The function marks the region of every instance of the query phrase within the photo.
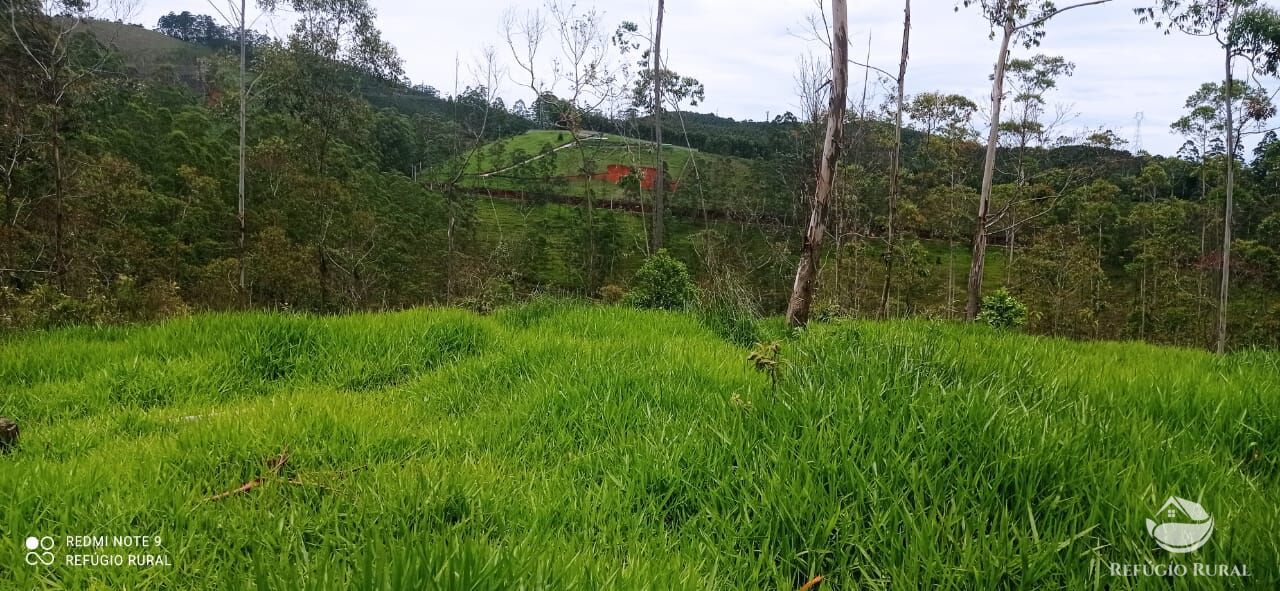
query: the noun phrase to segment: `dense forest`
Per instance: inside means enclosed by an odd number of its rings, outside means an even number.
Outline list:
[[[444,304],[483,309],[546,294],[617,302],[625,297],[642,262],[663,248],[687,267],[699,289],[693,305],[713,317],[777,315],[786,309],[821,168],[832,71],[818,59],[800,75],[803,112],[780,114],[767,121],[739,121],[695,112],[707,93],[695,75],[651,67],[651,41],[631,22],[607,22],[595,9],[558,4],[506,17],[507,46],[491,50],[453,81],[410,82],[395,48],[381,38],[368,2],[263,2],[261,11],[288,6],[297,18],[285,39],[239,29],[247,15],[168,14],[153,29],[102,19],[84,3],[7,0],[0,53],[0,327],[12,329],[154,320],[204,310],[269,309],[329,313]],[[1031,332],[1087,339],[1132,339],[1212,348],[1224,300],[1227,347],[1280,346],[1280,147],[1271,92],[1261,86],[1274,70],[1275,14],[1264,7],[1250,13],[1256,32],[1231,45],[1253,70],[1186,90],[1186,114],[1173,126],[1187,141],[1175,156],[1149,155],[1109,130],[1071,130],[1052,109],[1054,90],[1071,79],[1071,57],[1036,54],[1035,31],[1016,44],[1002,72],[1004,120],[988,135],[981,104],[944,91],[902,96],[906,61],[898,75],[854,66],[833,175],[825,251],[821,251],[813,316],[972,318],[966,304],[976,231],[991,244],[978,267],[980,294],[1024,308]],[[577,57],[553,72],[537,70],[533,38]],[[499,79],[530,81],[508,97],[498,96]],[[994,167],[984,184],[984,153],[994,137]],[[983,2],[965,2],[989,13],[998,33],[1004,18]],[[990,212],[975,231],[974,211]]]

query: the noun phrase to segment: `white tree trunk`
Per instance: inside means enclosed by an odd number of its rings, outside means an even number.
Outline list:
[[[991,98],[990,128],[987,145],[979,203],[974,233],[971,267],[968,282],[968,295],[965,313],[966,320],[973,320],[978,314],[981,298],[987,239],[987,229],[999,137],[999,128],[1004,90],[1004,81],[1010,43],[1015,31],[1014,23],[1010,20],[1004,24],[1001,44],[995,66]]]
[[[1226,112],[1225,116],[1227,161],[1222,262],[1222,268],[1216,336],[1216,350],[1219,355],[1226,352],[1229,284],[1230,286],[1230,261],[1232,237],[1233,195],[1234,188],[1235,140],[1232,103],[1232,86],[1233,82],[1232,59],[1233,47],[1228,46],[1226,50],[1225,67],[1225,82],[1224,95]]]
[[[806,324],[809,316],[830,203],[831,191],[840,154],[847,97],[848,77],[848,24],[846,0],[832,0],[833,33],[831,38],[832,64],[832,75],[826,132],[813,204],[787,313],[788,323],[792,326],[802,326]]]
[[[247,59],[246,40],[247,0],[241,0],[239,19],[239,42],[240,46],[239,67],[239,160],[238,183],[238,205],[237,216],[239,228],[239,287],[243,293],[246,286],[245,260],[246,254],[246,176],[247,110],[246,83]]]
[[[662,157],[663,142],[662,123],[662,88],[661,45],[664,11],[664,0],[658,0],[655,35],[653,46],[653,90],[654,108],[655,164],[656,171],[653,189],[653,225],[651,239],[651,251],[655,253],[664,246],[665,230],[664,218],[665,214],[665,174]]]
[[[895,143],[891,161],[886,239],[886,270],[881,297],[879,314],[881,318],[887,318],[889,314],[889,304],[894,266],[894,217],[900,190],[900,175],[902,144],[902,120],[905,98],[905,79],[909,55],[909,43],[911,23],[911,9],[910,0],[905,0],[903,31],[899,70],[897,80],[897,89],[895,123]]]

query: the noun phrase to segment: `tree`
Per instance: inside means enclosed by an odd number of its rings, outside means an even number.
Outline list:
[[[664,103],[678,110],[681,103],[687,100],[695,106],[706,97],[703,84],[695,78],[680,75],[664,66],[661,59],[661,42],[665,2],[659,0],[657,14],[655,32],[652,39],[645,39],[639,33],[639,26],[629,21],[622,23],[615,34],[614,41],[624,55],[641,47],[634,39],[642,39],[650,41],[650,48],[642,53],[640,64],[643,68],[632,90],[631,106],[649,113],[652,119],[655,147],[655,175],[653,193],[652,227],[650,232],[648,245],[650,252],[655,252],[663,247],[665,240],[665,217],[666,209],[665,192],[667,188],[665,164],[662,157],[663,147],[663,119]]]
[[[247,106],[250,89],[247,79],[248,44],[247,33],[247,0],[240,0],[238,6],[234,0],[227,0],[226,12],[222,12],[212,0],[208,0],[212,8],[220,13],[236,31],[236,41],[238,45],[238,136],[237,221],[239,229],[238,242],[238,258],[239,290],[247,297],[245,263],[246,256],[247,198],[246,190],[247,154]],[[194,42],[206,42],[214,35],[220,40],[226,36],[210,16],[193,16],[185,11],[180,15],[171,14],[161,18],[159,25],[161,31],[178,38]]]
[[[661,45],[665,4],[664,0],[658,0],[657,4],[655,34],[652,49],[652,59],[651,82],[653,97],[653,109],[655,148],[655,163],[656,171],[653,189],[653,225],[650,243],[650,252],[660,253],[664,245],[665,223],[665,169],[662,157],[663,142],[662,129],[662,94],[664,78],[663,74]]]
[[[509,12],[504,27],[508,45],[517,64],[528,76],[527,86],[538,97],[533,107],[540,117],[549,106],[555,111],[554,126],[567,130],[580,162],[579,173],[588,180],[583,203],[585,242],[583,256],[584,285],[588,293],[596,291],[603,267],[601,243],[608,239],[612,222],[599,222],[595,213],[595,192],[590,179],[594,172],[594,162],[583,141],[585,137],[584,120],[598,113],[599,108],[614,97],[616,78],[612,72],[608,41],[602,30],[602,14],[593,8],[579,11],[577,4],[548,0],[545,7],[550,19],[545,21],[540,13],[530,12],[522,21]],[[553,59],[552,76],[540,76],[537,56],[549,28],[558,42],[559,56]],[[551,92],[561,83],[566,89],[559,97]]]
[[[1038,45],[1045,33],[1043,27],[1047,21],[1067,10],[1106,3],[1111,0],[1095,0],[1082,2],[1059,8],[1051,1],[1036,2],[1032,0],[962,0],[963,7],[977,5],[993,29],[991,35],[994,39],[999,28],[1001,41],[995,64],[991,96],[990,123],[977,216],[976,217],[966,310],[966,319],[973,320],[979,312],[988,235],[989,214],[1000,128],[1001,111],[1004,98],[1004,87],[1010,47],[1016,41],[1029,48]]]
[[[804,326],[808,320],[830,203],[831,190],[840,155],[848,88],[848,29],[847,4],[845,0],[831,0],[833,26],[831,38],[832,66],[832,78],[826,130],[813,204],[787,312],[787,322],[794,327]]]
[[[238,194],[237,217],[239,229],[239,286],[242,292],[245,290],[245,272],[244,268],[246,225],[246,165],[247,143],[247,114],[248,88],[246,83],[247,69],[247,45],[246,32],[247,8],[245,0],[241,0],[239,9],[236,13],[239,47],[238,74],[239,95],[238,164]]]
[[[239,46],[239,22],[228,17],[238,13],[237,0],[227,0],[227,11],[222,10],[211,0],[209,5],[226,20],[229,26],[222,26],[210,15],[196,14],[186,11],[179,13],[170,12],[158,19],[156,31],[180,40],[221,50]]]
[[[901,188],[900,183],[902,144],[902,122],[905,105],[905,80],[909,54],[909,44],[911,24],[911,7],[910,0],[906,0],[904,9],[903,32],[898,74],[896,81],[896,95],[894,147],[890,162],[889,181],[889,195],[886,240],[886,271],[880,301],[879,314],[881,318],[887,318],[889,313],[889,302],[896,254],[894,250],[894,216]]]
[[[1225,78],[1223,104],[1232,105],[1232,92],[1236,87],[1234,79],[1234,61],[1238,58],[1246,58],[1257,67],[1274,71],[1275,57],[1280,50],[1274,9],[1259,5],[1259,0],[1161,0],[1149,7],[1133,9],[1142,22],[1150,22],[1167,34],[1176,30],[1192,36],[1213,38],[1223,52]],[[1232,109],[1227,108],[1225,114],[1226,174],[1226,193],[1223,217],[1223,243],[1215,346],[1218,353],[1225,353],[1227,346],[1227,330],[1236,158],[1238,138],[1234,126]]]
[[[1007,66],[1007,81],[1010,88],[1013,111],[1010,118],[999,125],[1001,134],[1010,139],[1010,147],[1014,154],[1014,192],[1010,199],[990,221],[988,225],[993,226],[1005,219],[1009,220],[999,231],[1006,236],[1006,277],[1014,272],[1014,256],[1018,228],[1038,214],[1024,211],[1031,202],[1046,200],[1055,201],[1059,192],[1044,190],[1043,186],[1028,188],[1039,168],[1030,153],[1032,147],[1041,146],[1056,130],[1063,117],[1061,112],[1054,121],[1044,121],[1047,92],[1056,87],[1058,78],[1073,75],[1075,65],[1058,56],[1036,55],[1027,59],[1011,59]]]
[[[927,219],[935,236],[945,236],[948,243],[946,309],[948,317],[955,313],[955,244],[960,235],[965,216],[961,209],[973,190],[963,184],[967,162],[964,149],[973,135],[971,120],[979,108],[971,100],[960,95],[945,95],[935,92],[927,92],[915,96],[908,107],[907,112],[924,134],[923,145],[917,153],[917,166],[922,172],[918,175],[927,187],[931,187],[926,196],[925,206],[931,213]]]

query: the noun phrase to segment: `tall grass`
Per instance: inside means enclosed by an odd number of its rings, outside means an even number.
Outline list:
[[[746,350],[690,315],[540,302],[482,317],[450,309],[326,318],[261,314],[199,316],[155,326],[32,333],[0,344],[0,413],[23,424],[22,446],[0,464],[0,588],[391,589],[794,589],[819,574],[825,588],[1276,588],[1280,581],[1280,357],[1249,351],[1225,357],[1146,345],[1038,339],[973,327],[914,322],[821,324],[784,342],[778,390],[745,362]],[[27,535],[159,535],[172,567],[32,567],[23,562]],[[1172,556],[1156,548],[1142,524],[1170,494],[1201,501],[1219,524],[1209,543],[1192,555]],[[1251,578],[1111,578],[1107,563],[1247,563]],[[261,486],[213,503],[207,499],[269,473],[266,463],[284,452],[289,460]]]

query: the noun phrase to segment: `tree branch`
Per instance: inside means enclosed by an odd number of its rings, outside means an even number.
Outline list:
[[[1052,11],[1024,24],[1018,25],[1014,28],[1015,32],[1028,28],[1037,26],[1066,11],[1087,6],[1103,4],[1112,0],[1091,0],[1093,1],[1083,2]]]

